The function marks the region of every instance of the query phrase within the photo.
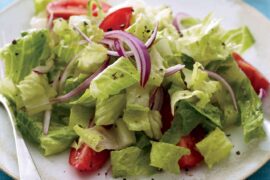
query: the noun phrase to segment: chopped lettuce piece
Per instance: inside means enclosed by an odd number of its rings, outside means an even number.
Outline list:
[[[187,29],[182,30],[183,37],[178,40],[179,49],[183,53],[193,58],[197,61],[205,65],[211,61],[216,60],[225,60],[229,56],[231,52],[237,48],[237,44],[229,42],[225,43],[223,39],[224,33],[225,32],[220,26],[220,20],[214,19],[211,14],[206,17],[202,22]]]
[[[184,155],[186,155],[190,153],[190,152],[188,149],[178,146],[162,142],[152,142],[152,147],[150,157],[150,165],[155,167],[160,168],[164,170],[173,173],[178,174],[180,173],[180,169],[178,163],[179,159]]]
[[[150,37],[154,28],[154,25],[152,20],[145,15],[146,14],[141,13],[136,16],[136,20],[135,21],[126,31],[132,34],[141,40],[141,41],[146,42]]]
[[[60,90],[61,92],[62,88],[63,88],[63,94],[65,94],[71,91],[80,85],[88,76],[85,74],[81,74],[80,72],[80,74],[74,77],[68,78],[65,82],[63,86],[65,87],[62,87],[61,86]]]
[[[105,149],[120,149],[128,146],[136,142],[135,136],[133,132],[128,130],[124,122],[120,119],[118,120],[117,120],[114,127],[108,130],[101,126],[97,126],[90,128],[86,129],[80,128],[82,127],[76,126],[74,128],[75,132],[81,137],[79,138],[97,152],[99,152]]]
[[[43,30],[28,32],[23,36],[17,40],[13,40],[12,43],[4,47],[0,52],[0,59],[4,60],[5,66],[5,71],[6,77],[10,79],[15,83],[20,82],[25,76],[29,75],[33,68],[42,64],[45,64],[45,61],[49,58],[50,54],[49,35],[48,31],[43,29]]]
[[[134,131],[147,131],[151,130],[151,125],[149,121],[149,119],[148,112],[135,110],[125,110],[124,113],[123,119],[125,123],[126,123],[129,130]]]
[[[95,117],[94,120],[96,125],[107,125],[114,124],[117,119],[118,121],[119,117],[119,116],[123,114],[123,110],[125,106],[126,102],[126,95],[124,94],[120,94],[112,96],[110,98],[103,100],[99,100],[98,98],[96,105]]]
[[[15,115],[16,119],[16,123],[18,128],[24,137],[26,138],[33,143],[40,146],[41,149],[45,156],[47,156],[59,153],[67,149],[72,143],[77,136],[76,135],[72,129],[67,126],[58,123],[52,122],[51,123],[48,135],[43,135],[43,131],[42,133],[43,128],[41,118],[43,116],[38,116],[30,117],[26,115],[23,111],[18,110]]]
[[[151,145],[149,137],[143,132],[137,132],[135,133],[136,139],[136,146],[140,148],[141,149],[145,149],[150,147],[151,149]]]
[[[153,111],[149,111],[148,115],[150,124],[150,128],[152,128],[150,130],[146,130],[145,132],[147,135],[149,137],[153,139],[159,140],[161,138],[162,134],[161,130],[162,126],[161,116],[159,112],[160,111],[156,111],[152,110]]]
[[[214,62],[210,64],[207,68],[221,75],[225,79],[227,80],[234,90],[239,108],[241,120],[241,125],[243,129],[244,138],[246,142],[250,142],[252,140],[257,138],[261,138],[265,137],[265,132],[263,127],[263,123],[264,119],[263,116],[262,103],[253,88],[249,80],[246,76],[240,69],[231,56],[226,61],[220,62]],[[233,102],[226,101],[231,104]],[[225,103],[222,108],[227,105]]]
[[[82,50],[79,55],[77,59],[78,62],[77,67],[77,71],[88,74],[95,72],[106,59],[107,61],[108,56],[107,55],[107,50],[103,45],[94,43],[91,43]]]
[[[42,149],[45,156],[50,156],[48,155],[56,154],[62,152],[71,146],[72,143],[77,136],[73,130],[69,127],[55,127],[55,129],[52,125],[50,128],[49,134],[47,135],[42,135],[40,138],[40,143],[41,149]]]
[[[164,60],[162,56],[160,55],[155,46],[153,46],[150,51],[151,65],[151,71],[148,83],[146,84],[156,86],[160,86],[163,80],[165,73],[165,69],[163,62],[164,64]]]
[[[92,96],[91,97],[90,90],[91,89],[87,89],[82,96],[77,99],[77,100],[70,102],[71,105],[80,105],[88,107],[94,107],[96,103],[96,99]]]
[[[23,107],[23,103],[21,98],[20,95],[19,89],[17,87],[12,81],[13,80],[8,79],[4,78],[6,79],[1,79],[0,84],[0,94],[2,94],[11,101],[12,101],[16,104],[17,108],[19,108]]]
[[[114,178],[120,177],[139,176],[148,176],[154,174],[157,170],[153,167],[149,166],[150,161],[149,157],[149,153],[146,152],[137,147],[132,146],[134,147],[130,147],[117,151],[112,151],[111,154],[112,174]]]
[[[71,107],[69,121],[69,126],[73,128],[74,126],[78,125],[84,128],[88,127],[90,120],[93,118],[94,114],[94,110],[91,108],[79,105],[75,105]]]
[[[209,168],[212,168],[214,164],[215,164],[226,158],[230,153],[233,147],[232,143],[230,141],[226,136],[224,132],[223,132],[218,128],[215,129],[215,130],[211,132],[208,136],[198,143],[197,142],[196,146],[199,151],[203,156],[205,161]]]
[[[183,19],[182,19],[180,23],[181,23],[181,25],[185,28],[190,28],[190,27],[198,24],[199,22],[200,24],[200,20],[196,18],[191,17],[187,17]]]
[[[151,88],[147,87],[144,88],[139,85],[140,84],[136,84],[126,89],[127,95],[127,100],[126,109],[129,110],[147,111],[149,111],[149,100],[150,92]]]
[[[49,98],[53,97],[56,95],[56,91],[48,84],[48,81],[45,75],[40,75],[35,73],[31,73],[30,75],[26,77],[19,83],[18,88],[21,94],[20,94],[23,101],[23,103],[29,115],[31,115],[47,110],[51,109],[51,105],[49,101]]]
[[[243,26],[243,27],[236,29],[231,30],[226,33],[223,38],[225,42],[225,44],[229,43],[233,43],[238,45],[238,49],[237,50],[241,53],[245,52],[248,49],[255,43],[255,40],[250,31],[248,27],[247,26]]]
[[[118,94],[120,91],[136,83],[138,83],[139,79],[139,75],[138,72],[135,67],[130,61],[129,59],[121,57],[115,62],[111,65],[109,66],[93,80],[90,86],[90,91],[92,95],[96,98],[101,99],[105,99],[112,95]]]

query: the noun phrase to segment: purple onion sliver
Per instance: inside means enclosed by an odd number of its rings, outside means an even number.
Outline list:
[[[206,73],[207,71],[208,76],[221,82],[229,92],[232,99],[233,103],[234,106],[236,111],[238,111],[238,108],[236,100],[235,94],[232,88],[226,80],[218,74],[214,72],[205,70]]]
[[[183,29],[182,25],[181,24],[181,20],[186,18],[191,17],[187,14],[182,12],[180,12],[176,14],[173,20],[173,24],[179,33],[181,33],[181,29]]]
[[[59,103],[67,101],[73,97],[78,95],[84,91],[89,87],[92,80],[105,69],[109,64],[109,60],[106,60],[103,65],[94,73],[90,76],[83,82],[77,87],[68,93],[64,95],[59,96],[53,99],[51,99],[51,103]]]
[[[122,44],[119,40],[114,40],[114,46],[117,52],[120,56],[125,56],[125,50]]]
[[[145,45],[147,48],[151,47],[151,46],[154,42],[156,38],[158,30],[158,23],[156,23],[155,27],[153,31],[153,32],[150,37],[145,44]]]
[[[105,38],[112,39],[117,39],[120,41],[121,41],[127,45],[131,50],[134,54],[134,55],[136,62],[137,68],[140,73],[140,84],[143,88],[145,86],[149,78],[151,69],[151,65],[150,56],[147,50],[147,48],[143,42],[137,38],[126,32],[118,30],[114,31],[106,32],[105,34]]]
[[[158,23],[157,23],[154,29],[152,34],[145,44],[145,45],[147,48],[151,47],[151,46],[154,42],[156,38],[158,30]],[[105,44],[109,46],[111,50],[114,50],[115,49],[113,45],[114,44],[114,40],[110,39],[104,39],[101,41],[104,45]],[[116,51],[108,51],[108,55],[115,56],[120,56],[118,52]],[[132,51],[125,51],[125,56],[128,57],[132,56],[134,55]]]
[[[49,128],[51,117],[52,111],[50,110],[46,110],[44,114],[43,128],[43,132],[46,136],[48,133]]]
[[[172,75],[177,72],[181,70],[185,67],[185,65],[179,64],[176,65],[171,67],[170,66],[167,70],[166,68],[165,75],[165,76],[169,76]]]
[[[52,11],[49,16],[49,17],[47,25],[48,29],[51,29],[53,23],[54,15]]]

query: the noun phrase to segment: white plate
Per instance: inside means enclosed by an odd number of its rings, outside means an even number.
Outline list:
[[[233,28],[246,25],[250,28],[256,40],[256,45],[243,56],[261,71],[268,77],[270,77],[270,53],[269,49],[270,45],[270,22],[263,16],[254,9],[239,0],[209,0],[205,1],[199,0],[146,0],[151,5],[155,5],[166,4],[172,7],[175,12],[182,11],[201,18],[205,16],[212,11],[216,17],[222,18],[224,27],[229,28]],[[248,145],[244,144],[241,130],[238,128],[231,129],[229,133],[231,134],[230,138],[235,146],[229,158],[210,170],[204,165],[188,172],[184,172],[179,176],[168,174],[159,174],[154,176],[155,179],[244,179],[254,172],[270,159],[270,123],[266,118],[264,126],[267,133],[267,138],[259,142],[254,142]],[[47,158],[43,157],[34,147],[29,146],[30,150],[42,179],[49,179],[47,180],[60,179],[70,180],[79,179],[111,179],[110,176],[104,176],[107,166],[102,170],[99,176],[80,175],[68,165],[68,152]],[[21,0],[16,5],[10,8],[0,15],[0,22],[1,26],[0,33],[0,46],[18,36],[21,30],[27,29],[31,15],[33,14],[33,7],[32,0]],[[11,129],[6,112],[0,107],[0,119],[1,123],[0,130],[0,168],[13,177],[18,178],[18,168],[16,162],[15,146]],[[236,155],[236,151],[240,151],[241,155]],[[118,0],[112,3],[114,4],[122,1]]]

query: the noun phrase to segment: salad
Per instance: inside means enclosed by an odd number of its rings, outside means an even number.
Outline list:
[[[46,156],[57,154],[69,149],[70,153],[68,162],[75,170],[94,173],[106,164],[110,162],[112,177],[150,176],[161,171],[179,174],[181,169],[188,169],[205,164],[210,168],[228,158],[234,145],[225,132],[233,126],[241,126],[245,143],[266,137],[263,125],[264,120],[261,99],[265,97],[269,89],[269,82],[263,75],[240,56],[256,42],[247,26],[229,30],[222,28],[219,19],[214,18],[211,13],[202,19],[180,12],[174,15],[171,8],[166,6],[150,7],[143,5],[132,6],[127,3],[114,7],[101,0],[35,0],[36,13],[31,22],[33,28],[21,33],[21,37],[17,38],[0,50],[0,59],[5,63],[5,78],[0,81],[0,93],[10,100],[18,127],[25,139],[31,142]]]

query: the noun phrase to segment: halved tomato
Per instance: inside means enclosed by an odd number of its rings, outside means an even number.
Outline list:
[[[180,168],[184,169],[189,168],[195,167],[198,164],[204,159],[202,155],[196,150],[196,146],[195,145],[205,137],[205,132],[203,128],[199,126],[198,126],[188,135],[181,138],[179,144],[178,142],[178,146],[184,147],[189,149],[191,154],[182,156],[178,163],[179,163]]]
[[[115,30],[124,30],[130,26],[131,18],[132,18],[132,14],[133,10],[132,7],[127,7],[119,9],[114,12],[113,12],[107,16],[105,18],[102,22],[99,27],[105,31],[105,32]]]
[[[110,151],[106,150],[104,150],[100,152],[96,152],[87,145],[86,144],[82,144],[80,148],[76,150],[75,148],[71,148],[70,153],[69,160],[69,164],[73,166],[76,169],[80,171],[90,172],[94,172],[101,168],[107,161],[108,160],[110,155]]]

